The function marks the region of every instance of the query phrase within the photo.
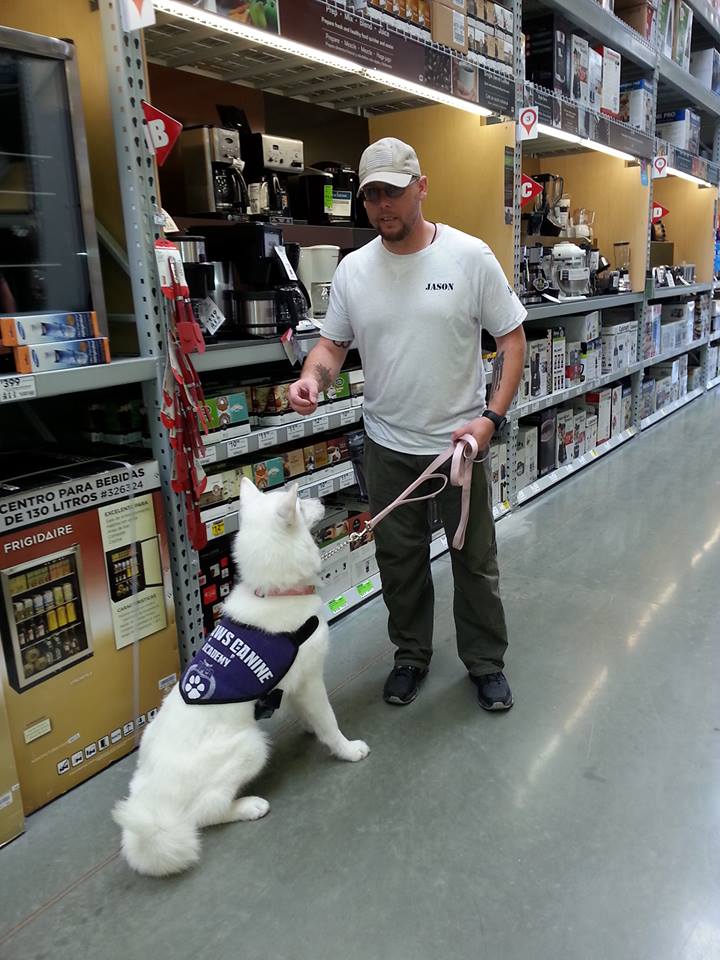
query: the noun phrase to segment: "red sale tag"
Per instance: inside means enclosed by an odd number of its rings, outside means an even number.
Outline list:
[[[543,186],[532,179],[523,174],[521,184],[521,206],[524,206],[540,194],[543,190]]]
[[[148,148],[156,157],[158,166],[162,166],[170,153],[183,128],[182,124],[159,110],[143,99],[142,106],[146,122],[145,127],[145,137]]]
[[[663,219],[664,217],[668,215],[670,211],[659,204],[655,203],[653,206],[652,217],[652,222],[656,223]]]

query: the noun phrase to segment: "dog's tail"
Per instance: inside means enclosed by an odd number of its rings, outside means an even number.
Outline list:
[[[149,810],[136,800],[129,798],[118,802],[112,812],[113,819],[122,829],[122,851],[129,865],[139,873],[151,876],[164,876],[178,873],[188,868],[199,860],[200,848],[200,838],[199,831],[192,822],[155,810]]]

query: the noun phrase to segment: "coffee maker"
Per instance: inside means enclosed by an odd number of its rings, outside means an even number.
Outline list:
[[[239,133],[235,131],[211,125],[200,125],[185,128],[180,135],[185,193],[185,214],[192,216],[220,216],[228,218],[246,217],[249,201],[247,185],[243,173],[244,164],[241,158]]]
[[[558,236],[562,233],[563,227],[567,227],[567,211],[562,204],[564,189],[564,181],[562,177],[552,174],[538,174],[533,179],[543,187],[542,193],[537,197],[533,208],[528,217],[527,235]]]
[[[302,248],[300,252],[299,269],[299,277],[310,298],[310,313],[313,319],[322,321],[325,317],[328,308],[331,284],[333,276],[339,262],[340,248],[334,245],[317,245]]]
[[[203,227],[198,230],[205,236],[208,259],[231,263],[234,277],[233,299],[236,304],[240,336],[277,337],[290,328],[294,329],[307,317],[308,301],[298,281],[292,261],[298,262],[299,250],[293,249],[289,256],[283,245],[282,228],[275,223],[248,222],[219,227]]]
[[[304,170],[304,146],[302,141],[289,138],[277,137],[267,134],[242,131],[240,135],[240,144],[246,164],[246,176],[252,188],[253,202],[251,215],[262,219],[289,220],[291,211],[288,200],[287,181],[288,175],[300,173]]]

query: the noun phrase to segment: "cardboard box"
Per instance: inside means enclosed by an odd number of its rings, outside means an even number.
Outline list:
[[[432,39],[434,43],[440,44],[463,53],[468,53],[467,18],[465,14],[451,8],[438,0],[433,0],[432,15]]]
[[[286,451],[283,455],[284,475],[286,481],[304,475],[306,471],[304,452],[302,448],[297,448],[292,450]]]
[[[586,429],[587,413],[584,408],[576,408],[574,411],[574,434],[573,459],[576,459],[584,455],[586,451]]]
[[[15,760],[9,722],[5,708],[3,691],[0,685],[0,848],[24,832],[24,819],[19,777]]]
[[[597,415],[587,410],[586,418],[585,439],[585,444],[586,452],[588,452],[597,446]]]
[[[653,34],[653,30],[657,21],[657,4],[654,2],[636,2],[617,10],[617,16],[638,33],[646,40],[651,40]]]
[[[589,93],[589,106],[593,111],[600,112],[602,104],[603,70],[603,62],[602,55],[593,49],[589,49],[589,73],[588,77]]]
[[[130,473],[118,464],[97,460],[68,464],[43,473],[42,488],[32,475],[0,490],[0,616],[3,652],[2,682],[25,812],[29,813],[87,779],[135,747],[143,727],[154,719],[163,697],[176,681],[179,666],[163,502],[156,462],[137,460]],[[39,524],[34,517],[41,508],[47,517]],[[134,488],[133,499],[128,498],[128,485]]]
[[[552,339],[552,377],[550,385],[550,392],[555,392],[562,391],[565,387],[566,359],[566,341],[564,329],[561,326],[550,331]]]
[[[208,396],[205,400],[205,409],[210,431],[223,431],[236,428],[233,432],[233,436],[240,436],[250,432],[249,413],[246,396],[243,390],[231,393],[226,393],[222,395]]]
[[[603,58],[601,113],[618,118],[620,111],[620,95],[621,57],[619,53],[605,46],[601,46],[596,48]]]
[[[304,448],[305,468],[306,472],[311,473],[317,470],[321,470],[328,466],[329,462],[328,458],[327,443],[321,441]]]
[[[76,313],[53,313],[23,316],[15,318],[11,317],[0,317],[0,342],[7,346],[16,346],[40,343],[59,342],[100,337],[101,333],[95,312],[80,312]]]
[[[273,457],[265,460],[257,462],[253,464],[253,479],[256,486],[259,490],[264,490],[283,485],[285,481],[285,472],[284,461],[282,457]]]
[[[320,592],[322,600],[329,602],[335,599],[353,586],[351,575],[351,555],[349,537],[344,542],[341,540],[335,543],[325,551],[321,552]]]
[[[650,376],[643,380],[641,387],[640,418],[645,419],[656,411],[656,386],[654,377]]]
[[[602,366],[602,341],[598,339],[581,345],[580,362],[580,378],[581,382],[590,383],[595,381],[601,376]]]
[[[549,363],[547,336],[540,339],[527,340],[527,356],[530,369],[530,395],[534,398],[545,396],[550,392],[548,371]]]
[[[612,401],[612,392],[609,388],[604,390],[589,392],[584,399],[584,405],[592,411],[597,417],[597,427],[596,446],[610,439]]]
[[[574,436],[574,411],[571,409],[559,409],[557,413],[556,426],[556,459],[558,467],[570,462],[573,458]]]
[[[622,84],[620,90],[620,112],[619,119],[631,125],[644,132],[649,132],[654,129],[655,115],[653,103],[654,87],[653,82],[645,79],[641,79],[633,82]]]
[[[672,59],[685,70],[689,70],[690,62],[693,16],[693,12],[690,6],[682,0],[676,0],[675,11],[675,26],[673,38]]]
[[[547,408],[525,419],[525,425],[538,427],[538,476],[544,476],[553,471],[557,466],[556,455],[556,408]]]
[[[691,53],[690,62],[690,72],[705,87],[720,95],[720,51],[714,48],[709,48],[704,50],[698,50]]]
[[[580,341],[584,343],[600,338],[601,324],[600,311],[593,311],[585,314],[563,318],[561,324],[565,331],[566,337],[568,341]]]
[[[582,382],[583,378],[582,346],[580,341],[568,341],[566,351],[565,383],[565,387],[568,388],[575,386]]]
[[[538,428],[534,426],[527,426],[521,425],[518,430],[517,438],[516,471],[517,487],[521,488],[534,482],[538,476],[538,465],[537,461],[538,449]]]
[[[611,438],[624,430],[624,410],[622,396],[622,384],[617,384],[612,389],[611,431],[610,432]]]
[[[675,0],[658,0],[658,45],[661,53],[668,57],[672,57],[673,49],[673,40],[675,32]]]
[[[633,425],[632,394],[632,386],[629,384],[623,384],[622,389],[623,417],[623,429],[627,430]]]
[[[700,116],[688,108],[683,108],[678,110],[663,112],[658,115],[656,127],[656,135],[670,143],[695,155],[699,154],[700,129],[701,125]]]
[[[463,14],[467,14],[467,0],[436,0],[436,2],[451,9]]]
[[[645,316],[643,320],[642,335],[642,359],[649,359],[661,352],[661,304],[651,304],[646,306]]]
[[[68,369],[110,363],[111,358],[108,338],[99,338],[30,344],[13,348],[15,367],[18,373],[31,373],[63,369]]]
[[[571,99],[584,106],[589,105],[589,46],[588,41],[576,35],[572,35],[571,42]]]

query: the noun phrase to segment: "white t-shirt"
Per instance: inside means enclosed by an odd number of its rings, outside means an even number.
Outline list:
[[[485,407],[485,380],[481,357],[481,328],[496,336],[503,336],[522,324],[526,313],[487,243],[445,225],[439,225],[435,242],[417,253],[403,256],[388,252],[379,237],[343,259],[335,272],[322,335],[332,341],[355,341],[360,353],[365,376],[364,418],[367,435],[382,446],[410,454],[438,454],[449,445],[453,430],[481,414]]]

